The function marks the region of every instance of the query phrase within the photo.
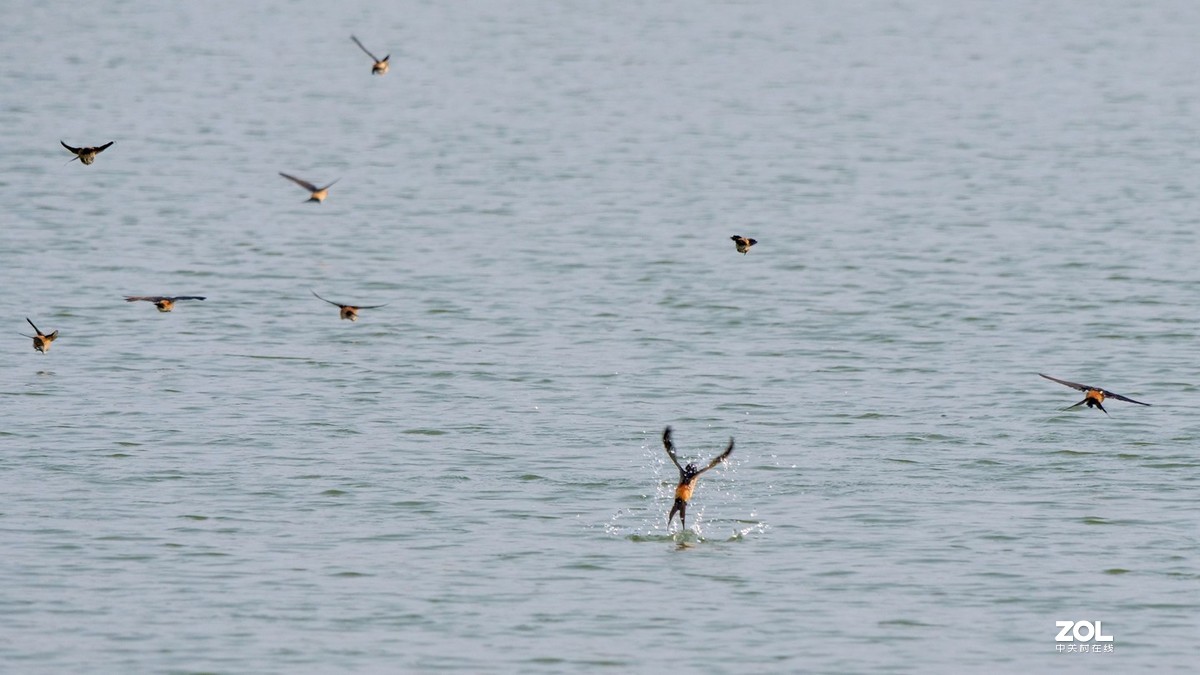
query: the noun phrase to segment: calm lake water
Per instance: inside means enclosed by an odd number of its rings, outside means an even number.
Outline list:
[[[6,13],[0,44],[1,320],[6,328],[0,358],[0,670],[13,673],[656,672],[738,673],[1193,672],[1200,655],[1200,336],[1197,331],[1200,126],[1200,3],[1164,2],[712,2],[215,3],[36,2]],[[659,441],[668,423],[685,458],[705,463],[735,437],[733,458],[700,480],[684,535],[665,525],[676,474]],[[1061,410],[1083,396],[1036,373],[1102,386],[1154,405]],[[1100,622],[1113,652],[1084,653],[1055,640],[1058,620]],[[207,295],[164,315],[123,295]],[[309,292],[345,302],[382,305],[351,324]],[[31,350],[24,317],[61,336],[46,356]],[[72,161],[59,145],[115,144],[88,167]],[[315,205],[279,171],[336,187]],[[393,65],[378,78],[350,34]],[[760,240],[746,257],[733,250],[734,233]]]

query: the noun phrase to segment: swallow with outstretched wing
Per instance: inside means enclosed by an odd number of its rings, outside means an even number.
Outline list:
[[[329,189],[341,179],[336,180],[329,184],[323,187],[318,187],[311,183],[282,172],[278,174],[306,189],[310,192],[310,198],[306,201],[311,202],[322,202],[327,198]]]
[[[57,330],[50,334],[45,334],[36,327],[28,317],[27,321],[35,331],[36,335],[32,336],[21,334],[22,336],[33,339],[33,348],[44,355],[50,347],[50,344],[58,337],[59,331]]]
[[[175,296],[171,297],[163,296],[125,296],[126,302],[147,301],[153,303],[160,312],[170,312],[174,309],[174,305],[177,301],[186,300],[205,300],[206,296]]]
[[[383,307],[390,303],[371,306],[359,306],[349,305],[328,300],[320,296],[310,289],[313,295],[319,299],[328,303],[339,307],[340,313],[340,318],[344,320],[357,321],[358,317],[358,312],[363,309],[371,309]]]
[[[97,155],[115,143],[111,141],[101,146],[95,147],[73,147],[60,140],[60,144],[65,148],[77,156],[73,159],[78,159],[83,165],[89,165],[93,163]]]
[[[353,34],[351,38],[359,48],[367,54],[374,62],[372,69],[372,75],[383,75],[387,73],[389,69],[389,64],[390,54],[380,59],[367,49]]]
[[[744,254],[748,253],[750,247],[756,244],[758,240],[737,235],[735,235],[730,238],[735,242],[737,252]]]
[[[1107,411],[1102,404],[1106,397],[1149,407],[1151,404],[1138,401],[1109,391],[1102,388],[1081,384],[1064,380],[1038,373],[1042,377],[1085,393],[1085,398],[1079,402],[1067,408],[1069,409],[1084,405],[1090,408],[1098,408],[1107,415]]]

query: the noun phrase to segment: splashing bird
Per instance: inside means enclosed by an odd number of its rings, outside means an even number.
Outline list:
[[[65,148],[77,156],[72,161],[78,159],[83,165],[90,165],[94,162],[97,155],[115,143],[111,141],[101,146],[95,147],[73,147],[60,140],[60,144]]]
[[[680,464],[671,438],[672,432],[671,426],[667,426],[664,430],[662,440],[667,453],[680,472],[679,482],[676,488],[674,502],[668,517],[668,528],[676,512],[680,514],[681,528],[686,529],[686,508],[700,475],[726,460],[732,454],[735,439],[731,438],[727,448],[704,468],[700,469],[694,464],[690,463],[685,466]]]
[[[1041,377],[1086,393],[1084,399],[1077,403],[1063,410],[1067,410],[1082,405],[1098,408],[1107,415],[1107,411],[1102,404],[1106,397],[1145,406],[1152,405],[1142,402],[1096,387],[1085,385],[1064,380],[1038,373]]]
[[[315,185],[311,183],[287,174],[281,172],[278,174],[289,180],[306,189],[310,192],[310,198],[306,201],[311,202],[322,202],[327,198],[329,189],[341,179],[338,179],[327,185],[319,188]]]
[[[44,355],[49,349],[52,342],[58,338],[59,331],[57,330],[50,334],[45,334],[33,324],[31,320],[27,316],[26,320],[35,331],[36,335],[32,336],[21,334],[22,336],[33,339],[33,348]]]
[[[369,56],[374,62],[372,69],[372,75],[383,75],[387,73],[389,69],[389,64],[390,54],[380,59],[378,58],[365,47],[353,34],[351,38],[359,48]]]
[[[324,298],[320,296],[310,289],[313,295],[319,299],[328,303],[339,307],[340,313],[340,318],[343,320],[357,321],[358,317],[358,312],[363,309],[373,309],[387,306],[388,303],[371,306],[359,306],[349,305],[332,301]]]

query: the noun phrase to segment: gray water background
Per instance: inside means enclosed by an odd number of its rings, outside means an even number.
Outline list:
[[[7,333],[0,355],[0,670],[13,673],[580,672],[1192,672],[1200,656],[1197,269],[1200,5],[1192,2],[710,2],[13,3],[0,30],[0,316]],[[731,464],[704,475],[683,536],[665,529],[674,475],[658,439],[668,423],[684,456],[704,462],[735,436]],[[1055,620],[1102,620],[1113,654],[1057,654]],[[1155,405],[1060,412],[1081,395],[1036,376],[1037,371],[1105,387]],[[325,204],[310,204],[278,171],[336,184]],[[346,323],[309,293],[385,307]],[[125,294],[206,294],[165,315]],[[24,316],[62,335],[45,357],[30,350]],[[90,167],[68,162],[68,144],[116,143]],[[392,59],[392,73],[376,79],[350,35]],[[749,256],[735,254],[732,233],[760,240]]]

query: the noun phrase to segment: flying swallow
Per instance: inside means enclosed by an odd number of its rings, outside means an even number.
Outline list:
[[[59,331],[57,330],[48,335],[42,333],[32,322],[28,317],[27,322],[35,329],[36,336],[21,335],[28,338],[32,338],[33,342],[33,348],[43,354],[47,352],[51,344],[58,336]]]
[[[326,186],[318,188],[316,185],[287,174],[280,172],[280,175],[286,178],[310,191],[310,198],[306,201],[311,202],[322,202],[327,198],[329,188],[336,184],[340,179],[334,181]]]
[[[348,305],[328,300],[320,296],[313,291],[309,291],[316,297],[328,303],[339,307],[340,311],[340,318],[343,320],[357,321],[358,317],[358,312],[362,309],[372,309],[386,306],[389,303],[371,306],[356,306]]]
[[[1106,397],[1145,406],[1151,405],[1099,388],[1063,380],[1039,373],[1041,377],[1067,386],[1085,393],[1085,399],[1065,409],[1069,409],[1085,404],[1090,408],[1095,407],[1108,414],[1102,404]]]
[[[182,300],[205,300],[205,296],[177,296],[173,297],[155,296],[125,296],[126,302],[147,301],[153,303],[160,312],[172,312],[175,302]]]
[[[372,69],[372,75],[383,75],[387,73],[389,69],[389,64],[390,54],[381,59],[374,56],[353,34],[351,38],[374,62]]]
[[[700,475],[726,460],[732,454],[735,439],[731,438],[727,448],[704,468],[700,470],[695,464],[689,463],[685,466],[680,464],[671,438],[672,430],[668,425],[663,432],[663,443],[667,453],[678,469],[680,475],[678,484],[676,488],[674,502],[668,517],[668,528],[676,512],[680,514],[681,527],[686,529],[686,508]]]
[[[115,142],[111,141],[101,146],[95,147],[75,147],[69,146],[60,140],[62,146],[76,155],[75,159],[77,159],[86,165],[91,165],[98,154],[106,149]]]
[[[730,238],[735,242],[737,252],[744,254],[748,253],[750,247],[756,244],[757,240],[751,238],[743,237],[739,235],[735,235]]]

